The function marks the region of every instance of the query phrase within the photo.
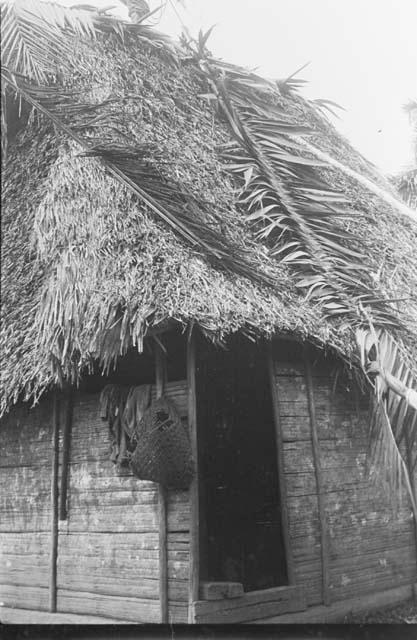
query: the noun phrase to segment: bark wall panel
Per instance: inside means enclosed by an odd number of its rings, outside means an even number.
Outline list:
[[[51,508],[50,504],[52,419],[52,404],[49,399],[44,399],[39,405],[32,409],[25,405],[14,407],[2,420],[0,426],[0,598],[5,606],[40,609],[48,609],[48,599]]]
[[[69,473],[68,508],[68,520],[60,525],[58,564],[58,607],[60,611],[106,615],[137,622],[159,622],[159,606],[158,489],[155,483],[139,480],[127,470],[119,471],[109,458],[111,445],[107,424],[98,415],[98,395],[75,394]],[[188,598],[188,583],[189,515],[188,492],[168,491],[168,591],[170,615],[181,622]],[[166,393],[175,403],[182,418],[186,409],[186,384],[182,383],[168,383]]]
[[[313,383],[316,417],[320,448],[325,509],[329,532],[328,546],[330,571],[330,596],[333,601],[405,584],[416,582],[415,551],[411,510],[405,494],[401,507],[395,513],[389,500],[387,487],[382,481],[371,482],[365,472],[367,445],[368,415],[367,399],[354,390],[344,388],[322,363],[313,368]],[[303,367],[301,363],[276,363],[275,369],[284,444],[284,461],[290,530],[297,583],[305,585],[308,604],[312,605],[321,601],[320,533],[317,506],[317,490],[314,472],[310,425]]]

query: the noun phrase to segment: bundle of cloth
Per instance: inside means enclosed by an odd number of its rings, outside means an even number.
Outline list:
[[[137,428],[151,403],[152,384],[147,384],[128,388],[113,384],[105,385],[100,396],[100,417],[108,423],[111,441],[111,448],[110,459],[120,466],[128,466],[131,456],[137,444]]]

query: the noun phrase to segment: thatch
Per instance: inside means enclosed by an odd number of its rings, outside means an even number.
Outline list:
[[[221,160],[220,147],[230,140],[230,132],[214,107],[202,96],[209,91],[196,66],[185,57],[175,61],[166,52],[132,36],[124,45],[114,36],[103,36],[93,44],[77,42],[77,55],[80,65],[72,87],[82,90],[82,102],[93,104],[106,102],[99,113],[115,113],[115,128],[102,127],[98,118],[84,130],[122,148],[141,148],[143,165],[151,165],[160,178],[194,204],[198,222],[218,233],[264,281],[254,281],[208,260],[201,248],[190,246],[159,220],[93,158],[81,157],[78,144],[33,114],[29,123],[10,140],[3,179],[2,239],[2,314],[1,353],[2,411],[19,398],[36,397],[62,376],[76,380],[88,364],[97,359],[105,368],[133,346],[141,350],[146,332],[169,323],[195,324],[214,339],[221,339],[238,330],[257,337],[287,332],[336,350],[346,361],[357,361],[353,327],[341,318],[330,320],[321,303],[300,293],[289,266],[272,259],[263,243],[258,242],[238,201],[239,186]],[[342,223],[365,247],[367,269],[375,281],[375,290],[396,301],[392,306],[399,320],[396,335],[402,339],[409,365],[413,368],[417,358],[417,225],[390,208],[383,200],[338,170],[327,167],[317,170],[331,187],[342,191],[349,200],[356,219]],[[269,102],[272,116],[278,108],[282,120],[312,127],[314,133],[310,140],[320,149],[390,191],[389,183],[339,135],[320,110],[293,93],[283,92]],[[88,73],[83,75],[82,61],[88,61]]]

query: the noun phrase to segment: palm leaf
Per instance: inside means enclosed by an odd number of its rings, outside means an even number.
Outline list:
[[[79,95],[65,91],[59,86],[34,86],[11,74],[6,70],[2,70],[2,82],[13,88],[17,94],[55,125],[57,129],[79,144],[83,155],[97,158],[102,164],[115,178],[136,195],[139,201],[143,204],[188,244],[202,253],[215,267],[228,270],[248,278],[260,284],[272,286],[273,282],[269,276],[260,272],[258,268],[247,258],[243,249],[228,242],[222,235],[205,224],[203,212],[196,201],[187,194],[182,193],[178,185],[164,181],[160,174],[144,160],[144,149],[132,148],[125,144],[121,146],[111,139],[107,140],[93,140],[82,136],[82,132],[95,120],[100,116],[100,110],[106,103],[94,105],[77,100]],[[113,117],[101,114],[100,124],[103,129],[107,123],[113,129],[115,123]]]
[[[411,499],[415,518],[417,523],[416,497],[413,491],[411,479],[417,464],[417,411],[408,406],[407,401],[386,386],[382,377],[378,375],[374,384],[374,393],[373,410],[370,427],[371,446],[371,459],[375,468],[384,470],[393,489],[393,496],[399,493],[401,483],[405,484]],[[403,345],[385,330],[375,329],[371,322],[368,329],[360,329],[355,333],[362,367],[365,372],[373,351],[384,370],[402,382],[405,386],[417,389],[417,372],[406,363],[406,353]],[[405,452],[406,460],[401,451],[401,446]]]
[[[396,314],[388,301],[376,291],[366,263],[365,253],[357,239],[338,223],[338,219],[357,216],[341,193],[329,187],[316,171],[316,166],[326,164],[302,153],[303,147],[294,138],[311,134],[310,128],[275,115],[274,110],[268,103],[271,87],[267,82],[253,89],[254,79],[252,73],[229,73],[222,62],[218,69],[215,61],[199,61],[203,71],[217,97],[235,142],[226,146],[223,156],[226,166],[242,180],[241,201],[248,213],[247,222],[251,224],[257,238],[266,243],[275,259],[292,266],[298,286],[308,278],[315,277],[314,296],[321,301],[327,316],[347,315],[355,326],[367,321],[360,311],[361,305],[366,305],[376,324],[397,327],[399,322]],[[264,104],[259,107],[262,98],[259,92],[264,88]],[[313,295],[311,286],[307,285],[307,296]]]
[[[95,31],[92,11],[66,8],[53,3],[30,0],[15,0],[1,3],[1,36],[2,40],[1,57],[1,66],[28,78],[40,84],[56,77],[59,72],[72,69],[73,52],[69,38],[64,36],[64,31],[79,36],[95,38]]]

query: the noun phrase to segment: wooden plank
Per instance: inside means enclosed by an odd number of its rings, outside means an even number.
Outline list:
[[[53,455],[52,460],[51,491],[51,511],[52,515],[51,522],[50,573],[49,588],[49,612],[56,612],[57,594],[57,589],[56,585],[57,575],[58,532],[58,476],[59,454],[59,397],[56,390],[53,397],[53,440],[52,447]]]
[[[366,411],[360,412],[358,416],[348,411],[338,412],[331,410],[327,413],[316,414],[317,429],[319,440],[350,440],[357,437],[364,439],[368,432],[368,423],[369,413]],[[306,441],[311,441],[310,425],[308,416],[296,416],[290,415],[281,417],[283,436],[283,442]]]
[[[5,607],[18,607],[31,609],[48,611],[49,607],[49,587],[40,587],[4,584],[0,584],[0,598]]]
[[[0,468],[13,469],[17,466],[36,466],[49,467],[51,458],[52,430],[52,405],[50,397],[40,402],[36,407],[29,409],[29,404],[24,404],[13,407],[7,415],[0,420]],[[48,473],[48,480],[51,480]]]
[[[167,541],[167,493],[165,488],[162,484],[158,484],[158,511],[159,533],[159,593],[161,616],[161,623],[168,622],[168,576]],[[155,340],[154,345],[155,355],[156,393],[157,399],[163,396],[166,380],[166,357],[164,352],[158,341]]]
[[[306,610],[293,614],[287,614],[266,618],[257,622],[267,624],[288,624],[317,623],[321,624],[339,622],[349,622],[349,618],[350,614],[363,612],[386,607],[393,606],[401,602],[409,599],[412,595],[412,585],[405,585],[399,587],[391,588],[380,592],[376,591],[365,595],[361,595],[338,602],[334,602],[328,606],[318,606],[310,607]]]
[[[328,605],[330,601],[329,588],[329,561],[328,538],[328,529],[325,510],[322,478],[321,457],[316,421],[315,402],[309,353],[305,350],[305,369],[308,401],[311,429],[311,434],[313,454],[318,500],[319,517],[321,536],[322,585],[324,605]]]
[[[306,604],[302,587],[288,586],[246,593],[243,597],[218,601],[198,601],[193,603],[194,619],[196,623],[225,623],[248,622],[261,618],[290,611],[299,611],[305,609]]]
[[[267,356],[268,372],[272,399],[274,420],[276,441],[278,474],[280,497],[282,532],[284,544],[286,560],[288,580],[290,585],[295,585],[294,561],[291,547],[289,525],[286,485],[284,466],[284,454],[282,432],[280,416],[280,401],[277,388],[274,369],[274,361],[272,355],[272,351],[270,346]]]
[[[160,605],[158,600],[114,596],[92,593],[84,591],[73,591],[65,589],[58,589],[58,608],[60,612],[64,612],[110,617],[140,623],[156,623],[160,621]]]
[[[24,625],[22,624],[38,625],[42,624],[55,625],[63,624],[82,625],[98,624],[103,625],[109,624],[114,625],[117,621],[117,624],[130,624],[130,621],[116,620],[111,618],[85,615],[55,613],[51,613],[29,609],[2,607],[0,610],[0,622],[3,624],[15,624]]]
[[[104,595],[110,595],[128,597],[135,597],[156,600],[159,604],[159,580],[157,575],[155,578],[143,577],[139,566],[136,576],[136,583],[127,579],[121,574],[111,576],[107,575],[102,576],[96,571],[93,573],[88,563],[82,565],[82,569],[86,572],[85,576],[80,573],[80,569],[71,571],[70,565],[60,567],[66,570],[65,580],[58,580],[58,588],[63,588],[77,592],[87,590],[93,593]],[[187,580],[168,579],[167,584],[168,596],[169,600],[180,601],[186,599],[188,588]]]
[[[202,600],[221,600],[227,598],[241,597],[244,595],[243,586],[241,583],[233,582],[206,582],[200,582],[200,587],[199,598]]]
[[[81,508],[71,511],[71,531],[76,532],[82,532],[88,530],[98,532],[118,533],[129,532],[147,532],[158,531],[158,514],[154,505],[132,505],[132,508],[127,509],[123,514],[123,518],[120,517],[120,506],[110,506],[101,512],[98,508],[88,512],[83,512]],[[180,532],[188,530],[189,524],[189,508],[179,509],[178,507],[172,514],[168,514],[168,532]]]
[[[354,415],[357,410],[357,400],[354,393],[339,389],[333,392],[331,380],[323,378],[312,378],[312,382],[314,387],[315,395],[316,412],[317,416],[327,415],[330,413],[344,413],[348,412]],[[282,417],[289,417],[293,416],[309,418],[308,400],[306,390],[306,384],[305,380],[298,378],[284,377],[276,376],[276,382],[280,399],[280,413]],[[360,409],[366,411],[368,407],[368,400],[363,398],[359,404]]]
[[[68,472],[70,453],[72,420],[73,416],[73,391],[71,387],[67,387],[65,395],[65,413],[64,428],[62,450],[62,459],[61,482],[60,494],[59,515],[60,520],[67,520],[67,503],[68,481]]]
[[[188,416],[191,447],[192,455],[195,466],[195,474],[191,484],[189,493],[190,505],[190,551],[189,574],[189,591],[188,620],[190,623],[194,622],[193,611],[193,603],[199,599],[200,578],[200,539],[199,484],[200,480],[199,475],[198,439],[197,422],[196,372],[196,337],[191,327],[188,337],[186,358],[187,366],[188,404]]]
[[[50,492],[26,496],[25,494],[16,496],[16,494],[6,495],[2,501],[2,513],[0,521],[0,531],[5,532],[44,531],[42,532],[50,531],[51,527],[51,514]],[[50,467],[44,467],[43,474],[50,470]]]

